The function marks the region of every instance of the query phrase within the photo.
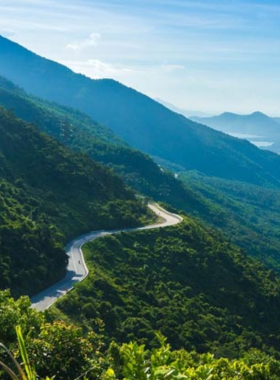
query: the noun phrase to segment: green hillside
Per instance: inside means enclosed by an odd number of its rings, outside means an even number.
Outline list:
[[[205,200],[209,207],[198,211],[186,205],[184,209],[191,214],[198,216],[205,222],[222,232],[236,244],[246,250],[247,253],[257,258],[268,266],[280,270],[280,229],[279,231],[280,219],[279,211],[280,205],[280,191],[277,189],[269,189],[254,185],[237,181],[231,181],[213,177],[209,177],[196,172],[183,172],[178,175],[197,196]]]
[[[156,347],[150,348],[135,341],[125,344],[119,344],[112,342],[109,347],[105,342],[102,332],[84,333],[82,327],[60,321],[48,322],[45,315],[30,308],[30,302],[27,297],[22,297],[16,301],[10,297],[8,292],[0,292],[0,307],[2,311],[0,322],[0,335],[3,341],[12,351],[20,364],[27,356],[21,357],[14,326],[21,326],[21,347],[24,344],[30,362],[29,373],[36,372],[36,378],[43,379],[53,377],[57,380],[72,380],[84,377],[85,372],[87,380],[128,380],[176,380],[180,379],[205,380],[278,380],[280,375],[279,354],[269,355],[256,349],[251,349],[241,354],[236,358],[219,357],[209,353],[200,354],[194,351],[188,351],[182,348],[174,351],[163,336],[159,332],[155,334]],[[0,360],[12,369],[11,362],[3,350],[0,354]],[[10,379],[0,364],[0,375],[3,380]]]
[[[92,119],[76,110],[60,106],[28,95],[22,90],[5,79],[0,77],[0,103],[8,109],[12,109],[18,116],[35,124],[43,131],[53,136],[73,149],[86,152],[89,156],[100,162],[104,163],[121,175],[127,184],[143,194],[165,202],[186,211],[226,233],[235,243],[241,246],[253,256],[258,257],[269,266],[279,269],[280,261],[280,244],[278,226],[280,221],[278,216],[279,204],[278,200],[279,194],[278,190],[267,189],[244,183],[225,181],[228,185],[222,193],[218,192],[219,187],[212,176],[213,188],[209,191],[203,181],[211,181],[211,177],[201,176],[194,176],[191,172],[182,174],[179,167],[179,179],[184,180],[184,185],[171,174],[161,169],[146,155],[125,145],[110,129],[96,123]],[[238,200],[231,197],[232,189],[239,189],[240,194]],[[259,200],[257,206],[255,200]]]
[[[84,155],[74,153],[49,137],[38,132],[33,126],[18,119],[12,113],[0,108],[0,206],[1,210],[0,225],[0,288],[10,287],[15,295],[24,294],[33,294],[62,277],[67,263],[67,258],[62,248],[69,239],[85,232],[95,229],[139,225],[141,217],[145,217],[146,210],[136,201],[132,192],[124,187],[123,182],[109,170],[94,162]]]
[[[265,270],[258,262],[248,258],[235,246],[216,232],[204,227],[190,218],[185,217],[185,222],[175,227],[135,233],[124,233],[99,239],[85,247],[86,258],[90,268],[90,275],[84,282],[76,286],[75,290],[58,302],[57,307],[79,324],[91,325],[92,321],[101,318],[105,324],[105,333],[108,339],[114,338],[119,342],[140,341],[152,346],[156,345],[155,332],[159,331],[167,337],[168,341],[174,349],[184,348],[188,350],[195,350],[201,353],[209,350],[219,356],[234,357],[253,347],[269,352],[280,349],[279,330],[280,306],[280,278],[272,271]]]
[[[76,110],[68,108],[28,95],[21,89],[6,79],[0,76],[0,104],[9,110],[12,110],[19,117],[27,121],[35,124],[42,131],[54,137],[63,144],[69,146],[74,150],[83,152],[96,161],[104,164],[113,169],[122,177],[126,184],[134,188],[136,191],[159,200],[170,203],[179,208],[186,203],[190,204],[194,202],[195,195],[174,178],[174,175],[166,171],[161,170],[155,162],[148,156],[128,146],[108,128],[95,122],[91,118]]]
[[[79,74],[76,74],[66,67],[43,58],[0,36],[0,73],[21,86],[27,91],[39,96],[62,104],[80,109],[99,122],[108,126],[129,144],[149,154],[182,166],[187,170],[194,169],[213,176],[244,181],[261,185],[270,185],[279,186],[280,176],[280,156],[260,150],[248,142],[236,139],[191,121],[178,114],[174,113],[158,103],[138,92],[112,80],[93,80]]]

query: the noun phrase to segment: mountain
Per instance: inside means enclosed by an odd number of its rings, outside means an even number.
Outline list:
[[[270,199],[271,207],[266,207],[267,213],[271,208],[270,220],[274,221],[273,225],[267,231],[271,243],[265,247],[260,242],[257,246],[246,236],[252,236],[259,229],[253,223],[253,217],[250,221],[243,218],[241,224],[237,222],[241,217],[243,208],[247,210],[246,215],[251,215],[245,197],[238,210],[234,215],[231,209],[225,207],[225,202],[221,201],[222,197],[214,200],[209,192],[203,193],[198,185],[194,186],[191,180],[180,172],[179,177],[184,183],[175,179],[173,175],[160,168],[146,155],[127,146],[107,128],[94,122],[91,118],[73,109],[60,106],[26,94],[25,92],[2,77],[0,77],[0,103],[8,109],[12,109],[17,116],[34,123],[42,131],[54,137],[64,144],[77,151],[85,152],[94,160],[104,163],[121,175],[126,182],[136,190],[147,196],[151,196],[155,199],[163,201],[197,216],[218,228],[222,225],[225,232],[230,233],[235,232],[236,241],[254,256],[261,257],[263,261],[267,262],[277,268],[279,264],[274,251],[279,248],[276,240],[272,233],[274,226],[277,221],[274,210],[278,208],[277,196],[267,192],[266,196]],[[246,192],[253,194],[260,191],[250,188]],[[229,204],[233,203],[228,191]],[[262,242],[257,235],[254,240]],[[242,236],[246,239],[246,244],[240,237]],[[274,250],[269,250],[267,246],[272,246]],[[262,219],[263,227],[267,222]],[[260,215],[263,215],[263,210],[260,210]],[[245,225],[247,233],[244,235]],[[200,178],[201,185],[204,179]]]
[[[164,149],[168,150],[169,141],[163,144],[167,131],[170,136],[177,134],[174,143],[174,154],[183,158],[186,166],[166,160],[161,160],[163,167],[159,168],[149,157],[127,146],[110,130],[101,126],[80,112],[27,95],[21,89],[11,90],[13,84],[1,84],[0,101],[5,107],[14,109],[18,115],[36,123],[41,130],[51,134],[63,143],[77,150],[84,151],[93,158],[105,163],[121,174],[127,183],[142,193],[171,204],[176,207],[204,220],[223,231],[252,255],[258,257],[269,266],[279,269],[279,261],[277,253],[280,248],[278,233],[275,227],[278,223],[277,213],[280,164],[279,156],[259,149],[247,142],[231,137],[190,121],[179,115],[175,114],[148,98],[113,81],[94,81],[73,73],[57,64],[51,63],[55,76],[57,67],[67,72],[76,84],[82,79],[86,85],[85,91],[100,86],[100,98],[107,98],[108,107],[113,107],[130,94],[134,100],[128,99],[124,104],[129,115],[135,110],[135,97],[149,105],[150,113],[144,114],[139,112],[139,117],[142,121],[146,114],[151,129],[147,132],[146,126],[143,122],[143,139],[155,130],[156,137],[150,141],[157,150],[158,140]],[[237,188],[236,182],[240,182],[240,193],[245,194],[252,194],[255,199],[266,199],[265,203],[252,204],[248,198],[233,200],[231,194],[226,190],[215,198],[215,184],[210,192],[203,180],[205,176],[213,179],[220,178],[229,182],[226,189]],[[163,169],[167,165],[178,172],[180,178],[184,179],[180,174],[193,167],[200,173],[199,182],[195,184],[186,177],[184,185]],[[44,63],[45,67],[49,67],[49,62],[18,46],[18,48],[28,62],[38,63],[38,67]],[[109,83],[125,93],[125,97],[120,95],[119,99],[103,91]],[[180,119],[181,132],[178,134],[175,127]],[[81,95],[85,104],[90,105],[91,100]],[[173,124],[167,125],[166,120],[172,116]],[[14,44],[4,39],[10,47],[13,52]],[[263,238],[264,229],[268,234],[269,240]],[[160,129],[164,124],[166,128],[159,137]],[[274,188],[276,192],[266,191],[265,187]],[[159,123],[151,127],[152,120]],[[185,135],[181,138],[178,137],[183,130]],[[257,206],[258,217],[253,213]],[[37,83],[43,79],[38,74]],[[120,119],[116,110],[116,121]],[[111,105],[112,98],[117,103]],[[63,79],[56,78],[61,84]],[[68,96],[72,90],[70,85]],[[266,209],[265,204],[271,204]],[[238,207],[234,207],[238,200]],[[155,108],[159,113],[155,114]]]
[[[107,165],[121,175],[125,182],[143,194],[168,203],[191,214],[220,229],[251,255],[259,258],[270,267],[279,268],[280,264],[278,252],[280,248],[279,238],[276,226],[280,223],[278,216],[279,202],[279,191],[262,188],[244,183],[228,181],[221,187],[217,179],[199,175],[195,176],[178,169],[179,177],[184,183],[175,179],[173,175],[157,165],[147,156],[123,143],[111,130],[95,122],[89,117],[76,110],[60,106],[29,95],[6,79],[0,76],[0,103],[8,109],[12,109],[17,116],[34,123],[40,130],[49,134],[76,151],[86,152],[91,158]],[[262,238],[264,231],[266,238]],[[208,189],[211,181],[211,190]],[[237,189],[235,195],[233,189]]]
[[[258,111],[248,115],[242,115],[226,112],[220,115],[211,117],[190,117],[193,121],[204,124],[217,130],[242,138],[248,139],[253,143],[275,152],[279,153],[280,151],[277,146],[280,141],[280,126],[277,118],[270,117]]]
[[[191,118],[193,117],[210,117],[211,115],[204,112],[199,111],[185,110],[175,106],[171,103],[170,103],[158,98],[154,99],[159,103],[163,105],[167,108],[174,112],[175,112],[184,116],[187,118],[193,119]]]
[[[103,319],[105,326],[105,335],[109,341],[126,342],[133,340],[152,346],[158,346],[154,331],[161,331],[174,349],[184,348],[191,351],[206,352],[210,351],[219,357],[224,356],[236,357],[245,350],[256,348],[269,352],[280,351],[280,340],[278,332],[280,313],[280,278],[276,273],[267,270],[255,260],[249,258],[239,249],[218,233],[185,215],[183,223],[173,227],[151,231],[120,234],[99,239],[85,246],[86,259],[91,269],[90,276],[65,298],[58,301],[57,307],[75,322],[87,326],[97,319]]]
[[[199,123],[201,123],[218,130],[229,133],[239,133],[253,135],[257,135],[262,138],[275,136],[279,138],[280,136],[280,129],[279,124],[276,119],[270,117],[263,113],[259,112],[255,112],[251,114],[247,115],[242,115],[226,112],[220,115],[211,117],[191,117],[191,119]]]
[[[214,177],[209,177],[193,171],[179,173],[178,178],[184,182],[196,195],[198,199],[202,199],[207,200],[208,208],[200,209],[198,213],[199,217],[214,228],[219,230],[233,242],[243,249],[249,254],[258,259],[268,267],[276,269],[280,272],[280,231],[279,233],[280,217],[279,211],[280,205],[280,190],[276,188],[267,188],[250,184],[244,182],[228,180]],[[194,214],[195,208],[190,208],[186,205],[185,210],[190,214]]]
[[[74,153],[46,135],[42,134],[33,126],[17,118],[11,113],[0,107],[0,250],[0,288],[10,287],[15,295],[24,294],[34,294],[63,276],[67,262],[63,247],[68,240],[82,233],[95,229],[139,225],[147,210],[136,200],[132,191],[126,188],[121,180],[109,170],[82,154]]]
[[[180,208],[186,203],[191,204],[195,202],[194,198],[194,194],[173,177],[174,175],[159,167],[148,155],[144,154],[137,150],[130,147],[119,138],[108,128],[97,123],[86,115],[74,109],[69,108],[28,95],[21,89],[6,79],[0,76],[0,104],[9,110],[11,110],[19,117],[26,121],[34,123],[40,130],[57,139],[63,144],[68,146],[74,150],[83,152],[96,161],[106,165],[111,168],[122,177],[126,184],[143,194],[165,202],[171,203],[175,206]]]
[[[70,69],[41,57],[2,37],[0,37],[0,73],[33,94],[68,106],[75,107],[84,112],[99,122],[108,126],[123,139],[134,147],[151,155],[181,166],[188,170],[193,169],[197,170],[208,175],[244,181],[257,184],[279,186],[280,176],[280,158],[276,155],[258,149],[248,142],[236,139],[191,121],[173,112],[151,99],[112,80],[92,80],[82,75],[73,73]]]

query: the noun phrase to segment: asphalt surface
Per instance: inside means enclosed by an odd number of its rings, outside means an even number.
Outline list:
[[[170,213],[157,205],[153,204],[149,204],[148,206],[161,220],[157,223],[141,227],[106,231],[94,231],[79,237],[70,242],[65,248],[66,252],[69,257],[69,260],[67,268],[67,272],[65,278],[31,298],[32,308],[42,311],[50,307],[56,300],[64,295],[72,289],[75,283],[80,282],[86,278],[89,272],[83,257],[82,248],[83,245],[88,242],[109,234],[113,234],[126,231],[126,232],[131,231],[144,230],[170,226],[180,223],[183,219],[178,215]]]

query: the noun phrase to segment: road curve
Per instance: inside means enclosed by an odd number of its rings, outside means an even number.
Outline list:
[[[84,235],[80,236],[69,243],[65,248],[66,252],[69,257],[69,261],[65,278],[31,298],[32,308],[34,308],[38,311],[42,311],[48,308],[59,298],[64,295],[72,289],[75,283],[79,282],[85,279],[89,272],[83,257],[82,246],[86,243],[94,240],[98,238],[109,234],[113,234],[121,232],[136,231],[151,229],[170,226],[177,224],[183,221],[183,218],[178,215],[170,213],[159,206],[155,204],[149,204],[148,207],[157,215],[162,219],[159,222],[154,224],[141,227],[122,229],[107,231],[102,230],[100,231],[94,231]]]

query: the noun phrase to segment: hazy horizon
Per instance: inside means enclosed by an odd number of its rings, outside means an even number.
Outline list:
[[[127,0],[114,1],[64,0],[58,2],[51,0],[2,0],[0,7],[0,34],[47,58],[52,59],[92,78],[112,78],[153,98],[159,98],[185,110],[195,110],[215,115],[226,111],[243,114],[249,114],[255,111],[260,111],[275,117],[280,114],[278,103],[280,92],[278,84],[280,79],[279,24],[280,4],[272,0],[264,2],[255,0],[226,2],[222,1],[144,0],[131,2]]]

